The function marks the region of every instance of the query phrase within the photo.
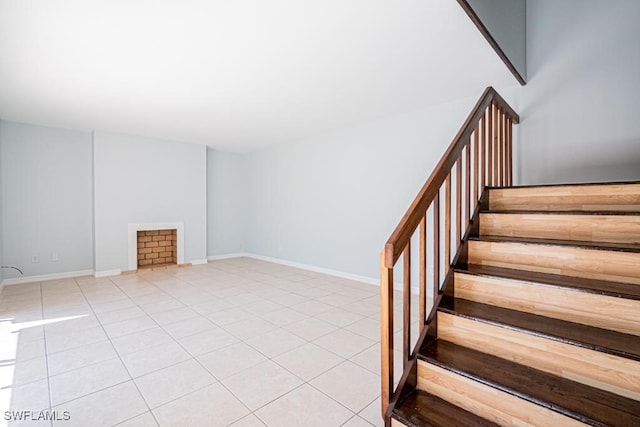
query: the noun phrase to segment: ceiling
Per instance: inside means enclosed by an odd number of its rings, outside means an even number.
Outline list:
[[[478,96],[487,84],[502,87],[518,84],[455,0],[269,0],[101,0],[0,0],[0,119],[74,129],[99,130],[208,145],[226,151],[244,152],[279,144],[294,142],[331,130],[456,99]]]

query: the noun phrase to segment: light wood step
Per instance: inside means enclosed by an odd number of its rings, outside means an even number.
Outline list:
[[[625,283],[640,284],[640,248],[636,245],[568,241],[492,236],[485,236],[481,238],[470,238],[468,242],[468,254],[467,263],[472,264],[571,276],[591,279],[615,281]]]
[[[418,372],[418,388],[426,391],[467,410],[501,425],[564,426],[592,425],[631,426],[640,423],[640,402],[623,397],[480,352],[438,339],[425,348],[419,355]]]
[[[636,182],[628,183],[581,184],[565,185],[529,186],[489,189],[489,210],[548,210],[557,211],[561,210],[578,211],[640,211],[640,183]]]
[[[633,399],[640,400],[640,341],[637,337],[587,326],[462,300],[456,300],[451,309],[441,308],[438,313],[438,337],[450,342],[508,360],[520,363],[542,371]]]
[[[480,235],[520,237],[548,239],[556,239],[601,242],[612,242],[632,244],[640,244],[640,213],[599,213],[592,214],[580,212],[517,212],[502,211],[498,212],[480,212],[479,229]]]
[[[392,421],[391,425],[395,427],[403,426],[414,427],[497,427],[498,425],[488,420],[482,418],[433,395],[421,390],[414,390],[402,401],[397,405],[392,414]]]
[[[454,297],[490,305],[602,328],[627,334],[640,335],[640,287],[632,284],[610,282],[509,269],[473,265],[469,265],[455,270],[454,277]]]

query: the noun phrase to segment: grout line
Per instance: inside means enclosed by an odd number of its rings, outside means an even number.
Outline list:
[[[159,285],[154,282],[167,276],[174,280],[188,284],[200,292],[205,292],[209,295],[217,300],[222,300],[236,296],[244,293],[253,294],[253,290],[260,290],[254,286],[247,286],[246,289],[235,294],[222,298],[216,295],[215,292],[208,291],[205,286],[193,283],[194,281],[207,278],[206,276],[198,277],[189,275],[185,278],[179,271],[169,274],[164,271],[159,274],[146,274],[137,276],[144,282],[146,282],[168,298],[175,300],[182,306],[175,309],[187,308],[197,314],[197,316],[204,318],[211,322],[215,327],[220,329],[234,337],[238,341],[202,354],[197,356],[192,355],[178,340],[168,333],[165,327],[182,321],[187,321],[194,318],[178,320],[163,326],[161,325],[134,300],[123,288],[124,284],[118,280],[106,279],[123,294],[124,298],[128,299],[134,304],[133,307],[138,307],[154,323],[187,353],[191,358],[186,360],[193,359],[206,371],[226,390],[244,406],[250,413],[240,418],[244,418],[252,414],[262,422],[262,420],[257,416],[256,411],[307,384],[317,391],[326,396],[353,414],[346,422],[358,415],[353,411],[315,387],[310,382],[322,375],[347,361],[354,363],[351,359],[375,346],[375,343],[362,350],[349,358],[342,356],[320,346],[318,347],[335,355],[340,358],[340,362],[324,370],[308,380],[305,380],[278,363],[274,359],[308,344],[318,346],[315,341],[325,336],[338,331],[342,329],[349,332],[354,333],[366,339],[370,339],[345,328],[364,319],[368,319],[371,317],[358,313],[354,313],[348,310],[345,310],[360,317],[360,319],[342,326],[333,325],[317,317],[323,314],[327,311],[338,309],[343,309],[350,304],[372,298],[371,295],[353,297],[352,295],[346,295],[331,289],[321,288],[333,283],[333,281],[322,283],[314,283],[309,287],[322,289],[329,294],[316,297],[311,297],[296,293],[291,287],[282,288],[277,286],[272,287],[284,293],[284,295],[291,294],[298,295],[306,300],[301,302],[313,301],[317,301],[332,307],[324,312],[309,316],[305,313],[294,309],[286,305],[270,311],[267,314],[275,311],[287,309],[293,310],[306,316],[305,320],[312,319],[325,323],[331,326],[334,330],[316,337],[312,340],[302,337],[284,328],[294,324],[298,321],[291,322],[281,325],[274,325],[275,327],[270,333],[279,330],[295,336],[303,342],[303,343],[292,348],[271,358],[247,342],[260,334],[245,339],[238,337],[227,329],[228,326],[243,321],[241,320],[223,325],[219,325],[204,315],[192,309],[190,303],[186,303],[180,300],[180,296],[170,292],[175,289],[175,286],[165,286]],[[300,385],[276,397],[255,410],[248,408],[241,399],[228,389],[222,380],[213,375],[198,359],[199,357],[222,350],[230,346],[238,344],[243,344],[253,348],[267,359],[264,363],[269,360],[276,365],[302,381]],[[221,269],[212,266],[214,270],[219,271],[230,278],[237,278],[240,285],[243,289],[245,283],[248,285],[254,282],[269,286],[264,280],[280,280],[290,282],[293,284],[304,284],[304,282],[320,278],[316,275],[306,276],[306,278],[301,277],[296,274],[277,274],[280,272],[285,272],[290,269],[284,266],[282,270],[276,270],[268,272],[262,272],[258,273],[258,265],[253,269],[241,266],[231,269]],[[137,385],[131,373],[124,363],[120,354],[113,344],[112,338],[107,333],[105,327],[98,317],[82,286],[74,279],[90,309],[109,341],[119,359],[129,374],[129,379],[121,383],[107,387],[77,398],[78,399],[108,388],[131,381],[133,382],[151,414],[156,422],[158,422],[152,410]],[[337,295],[354,300],[348,304],[344,304],[337,306],[317,300],[333,295]],[[191,391],[184,395],[158,406],[160,407],[170,403],[215,384],[215,382]],[[279,297],[258,297],[256,304],[266,301],[276,302]],[[138,378],[167,368],[185,362],[184,360],[176,363],[139,376]],[[147,329],[133,332],[117,337],[118,338],[150,330]],[[260,316],[247,312],[248,316],[257,317],[264,321]],[[242,304],[234,308],[243,311]],[[251,278],[251,276],[259,275],[262,279]],[[229,378],[243,372],[242,370],[228,377]],[[201,332],[199,332],[181,338],[180,339],[195,335]],[[212,314],[225,309],[221,309],[207,314]],[[128,419],[132,419],[145,413],[142,413]],[[49,372],[47,367],[47,377],[49,381]],[[248,272],[255,272],[255,274],[245,274]],[[233,286],[229,286],[222,289],[229,289]],[[106,312],[119,310],[118,309],[104,311]],[[134,319],[124,319],[123,321],[134,320]],[[42,302],[42,289],[40,289]],[[44,314],[44,302],[42,309]],[[51,395],[49,398],[51,407]],[[123,419],[120,423],[127,421]],[[81,367],[92,366],[93,364]],[[272,278],[264,278],[264,276],[270,277]],[[291,277],[296,277],[296,279],[291,279]],[[360,367],[370,372],[366,368]],[[103,361],[95,363],[102,363]],[[112,301],[118,301],[118,299]]]
[[[354,416],[348,419],[345,423],[341,424],[341,427],[347,425],[350,421],[355,419],[358,418],[368,424],[369,426],[374,427],[374,425],[370,423],[367,419],[364,418],[359,416],[359,414],[355,414]]]
[[[104,388],[97,391],[101,391],[119,385],[124,384],[130,380],[136,388],[140,396],[149,410],[151,411],[147,402],[137,385],[133,379],[130,372],[114,345],[111,338],[104,327],[104,326],[99,320],[88,299],[85,294],[83,288],[76,282],[78,281],[74,279],[82,294],[90,307],[90,308],[99,324],[121,363],[124,368],[129,375],[129,380],[113,385]],[[122,291],[111,279],[106,279],[112,283]],[[154,419],[158,426],[159,425],[154,415]],[[143,413],[135,415],[138,416]]]
[[[47,348],[46,329],[44,323],[41,327],[42,327],[44,346],[45,360],[47,379],[48,394],[49,406],[49,411],[53,410],[52,400],[51,385],[50,377],[49,373],[48,352]],[[42,282],[39,286],[40,287],[41,305],[41,311],[43,322],[45,318],[44,313],[44,300],[42,288]],[[53,427],[53,420],[50,420],[51,427]]]
[[[163,330],[174,342],[178,345],[199,365],[207,372],[216,380],[215,382],[202,387],[192,391],[182,396],[177,397],[168,402],[166,402],[152,409],[157,409],[160,407],[168,404],[196,392],[201,390],[214,384],[217,382],[223,387],[243,405],[252,413],[251,409],[249,408],[219,380],[216,376],[209,372],[209,370],[198,360],[196,356],[192,355],[181,343],[165,330],[162,326],[157,323],[157,321],[147,314],[147,315],[153,322],[157,324],[159,328]],[[155,414],[146,400],[144,396],[138,388],[138,391],[149,408],[150,408],[150,412],[159,427],[160,423]],[[158,288],[165,293],[182,304],[183,306],[188,307],[188,306],[172,295],[160,288],[151,281],[149,281],[152,285]],[[122,290],[117,283],[113,282],[115,286]],[[179,363],[183,363],[186,361],[182,361],[170,366],[168,367],[174,366]],[[135,381],[132,377],[132,379],[137,389],[138,387]],[[168,368],[167,366],[159,369],[157,371]],[[217,327],[219,327],[214,322],[210,322]],[[124,367],[126,368],[128,372],[128,368]],[[208,318],[206,319],[211,321]],[[141,308],[143,311],[145,310]],[[238,420],[234,420],[234,422]],[[124,361],[123,364],[124,366]]]

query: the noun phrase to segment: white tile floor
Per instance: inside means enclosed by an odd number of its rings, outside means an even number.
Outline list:
[[[382,426],[379,414],[379,289],[375,286],[247,258],[235,258],[193,267],[98,279],[87,277],[5,287],[0,298],[0,408],[4,419],[4,411],[54,411],[61,418],[68,413],[69,420],[12,423],[8,425],[89,426]]]

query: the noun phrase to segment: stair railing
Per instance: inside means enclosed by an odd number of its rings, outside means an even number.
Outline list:
[[[492,87],[488,86],[439,162],[386,243],[381,255],[381,398],[383,418],[388,421],[387,415],[399,398],[399,392],[414,366],[416,351],[412,352],[412,319],[411,306],[412,274],[411,245],[412,239],[419,241],[418,260],[418,291],[419,305],[418,332],[421,337],[425,336],[424,328],[435,316],[441,288],[452,273],[452,253],[456,254],[469,227],[471,219],[478,208],[480,198],[485,187],[512,185],[512,125],[519,123],[519,116]],[[402,378],[394,376],[394,268],[402,255],[402,343],[403,373]],[[399,385],[394,393],[394,379],[399,380]],[[431,300],[430,309],[427,314],[427,299]],[[455,186],[455,198],[452,197],[452,186]],[[427,233],[432,240],[427,242]]]

